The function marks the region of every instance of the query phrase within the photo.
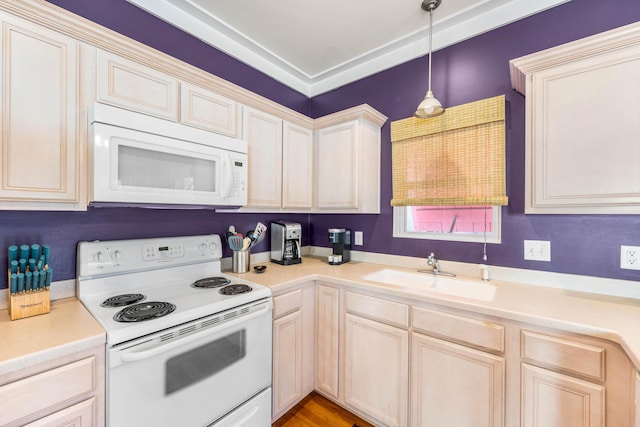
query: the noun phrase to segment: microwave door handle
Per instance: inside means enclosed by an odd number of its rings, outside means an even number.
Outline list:
[[[209,329],[203,330],[198,333],[175,340],[163,345],[156,346],[148,350],[138,351],[123,351],[120,357],[121,362],[134,362],[147,359],[179,347],[183,346],[199,339],[203,336],[213,333],[218,333],[244,322],[262,315],[272,308],[268,304],[257,311],[237,318],[221,325]]]
[[[232,192],[233,184],[233,172],[231,164],[231,157],[229,153],[225,153],[222,160],[223,164],[222,166],[223,174],[223,178],[224,188],[222,192],[222,196],[226,198],[230,197]]]

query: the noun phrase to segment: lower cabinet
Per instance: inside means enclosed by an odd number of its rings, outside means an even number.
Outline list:
[[[633,426],[635,422],[633,397],[635,393],[633,389],[636,373],[623,350],[613,343],[588,337],[569,335],[555,331],[533,330],[528,327],[520,330],[521,368],[521,426],[526,427],[560,427],[573,426],[580,427]]]
[[[414,332],[412,336],[411,397],[412,408],[411,413],[411,426],[432,427],[472,427],[498,427],[504,425],[505,369],[505,358]]]
[[[344,384],[344,402],[347,407],[379,424],[387,426],[406,426],[408,421],[409,367],[409,307],[405,304],[376,297],[347,291],[344,300],[344,365],[341,377]]]
[[[9,373],[0,378],[0,400],[3,408],[0,412],[0,425],[4,427],[21,426],[39,427],[58,426],[98,427],[105,425],[104,401],[104,346],[74,354]]]
[[[316,339],[316,349],[315,388],[324,395],[335,400],[339,398],[339,335],[340,315],[339,311],[340,291],[338,288],[328,286],[318,283],[316,293],[316,323],[315,327]]]
[[[314,357],[313,353],[314,345],[314,298],[312,285],[283,294],[274,297],[273,326],[272,419],[277,419],[312,391],[314,387]]]
[[[41,419],[28,424],[24,427],[58,427],[62,426],[67,427],[83,427],[97,425],[94,421],[94,415],[96,408],[96,398],[91,398],[84,401],[59,411]]]
[[[345,403],[367,415],[389,426],[407,426],[408,398],[408,331],[347,313],[345,317]]]
[[[640,372],[636,372],[635,389],[635,427],[640,427]]]
[[[427,308],[413,306],[412,310],[411,397],[411,426],[432,427],[500,427],[505,425],[506,362],[505,357],[505,327],[486,318],[478,319],[469,316]]]
[[[378,426],[449,427],[640,427],[640,376],[623,349],[617,344],[606,340],[446,307],[420,303],[413,304],[408,300],[322,282],[274,297],[273,420],[277,419],[314,389],[324,396]]]
[[[586,427],[605,427],[605,387],[576,378],[526,364],[522,364],[522,427],[563,427],[567,426]]]

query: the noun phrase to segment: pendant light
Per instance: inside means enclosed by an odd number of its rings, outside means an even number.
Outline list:
[[[434,96],[431,89],[432,39],[432,21],[433,11],[440,5],[442,0],[424,0],[421,5],[422,9],[430,13],[429,32],[429,46],[428,69],[428,89],[425,97],[419,105],[414,115],[419,118],[427,118],[439,116],[444,113],[444,109],[439,101]]]

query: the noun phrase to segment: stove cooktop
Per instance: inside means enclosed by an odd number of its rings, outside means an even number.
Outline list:
[[[268,287],[224,275],[221,271],[220,259],[216,257],[221,255],[219,235],[175,238],[106,242],[83,242],[78,249],[78,272],[77,295],[80,300],[107,332],[107,344],[112,346],[156,332],[270,297],[271,293]],[[148,255],[162,253],[166,248],[173,248],[170,257]],[[161,314],[155,313],[158,304],[162,305]],[[130,318],[130,311],[136,312],[135,319]],[[124,311],[125,315],[117,314]]]

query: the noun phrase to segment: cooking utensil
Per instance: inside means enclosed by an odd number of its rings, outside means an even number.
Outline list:
[[[228,240],[229,248],[233,251],[238,251],[242,250],[243,244],[243,239],[241,236],[234,235],[230,236],[229,236],[227,240]]]
[[[255,233],[258,235],[260,235],[264,233],[267,229],[267,227],[263,224],[259,222],[258,222],[255,228]]]
[[[246,236],[243,240],[242,249],[244,251],[246,251],[249,247],[251,243],[251,239],[247,237]]]

